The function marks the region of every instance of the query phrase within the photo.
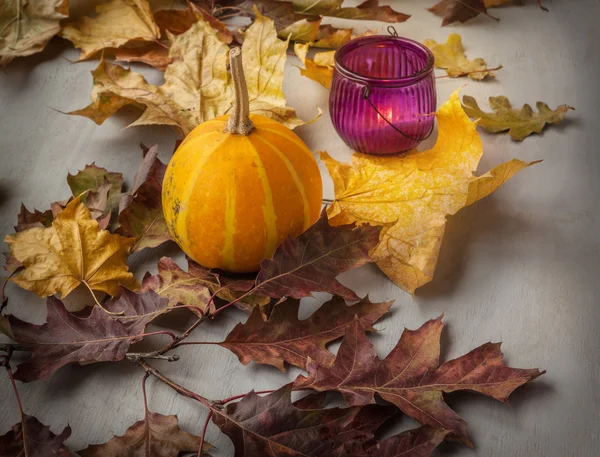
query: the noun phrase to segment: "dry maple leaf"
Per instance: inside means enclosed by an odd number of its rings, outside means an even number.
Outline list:
[[[513,109],[509,99],[503,96],[489,97],[489,103],[494,113],[487,113],[481,110],[473,97],[467,96],[463,96],[463,107],[468,116],[477,120],[476,124],[493,133],[507,131],[514,140],[521,141],[533,133],[540,134],[546,124],[557,124],[562,122],[568,111],[574,109],[567,105],[560,105],[555,110],[551,110],[548,105],[542,102],[537,102],[538,113],[534,113],[530,105],[526,104],[520,109]]]
[[[50,431],[50,427],[43,425],[37,418],[22,413],[22,421],[14,425],[11,430],[4,435],[0,437],[0,456],[5,457],[46,457],[50,456],[65,457],[72,455],[64,443],[68,439],[71,434],[71,429],[68,425],[58,436]]]
[[[129,272],[125,262],[128,250],[135,241],[100,229],[100,228],[78,196],[56,217],[49,228],[34,228],[11,235],[7,235],[5,239],[11,250],[12,255],[26,268],[10,279],[21,287],[31,291],[42,297],[60,293],[64,298],[80,284],[84,284],[88,289],[106,292],[111,295],[117,295],[121,284],[133,290],[139,287],[133,274]]]
[[[223,278],[217,274],[208,270],[192,261],[188,260],[188,272],[184,271],[171,258],[163,257],[158,263],[158,275],[152,275],[147,272],[142,281],[142,292],[151,289],[161,296],[169,299],[171,306],[181,304],[191,307],[191,311],[200,317],[207,310],[212,294],[228,302],[235,300],[250,289],[253,285],[252,281],[245,283],[238,281],[223,282]],[[256,305],[262,306],[270,303],[270,298],[252,294],[248,294],[237,303],[249,313]],[[214,303],[210,303],[209,311],[214,311]]]
[[[162,86],[151,85],[139,74],[102,60],[97,69],[93,71],[94,83],[92,94],[92,103],[85,108],[69,113],[85,116],[100,124],[123,106],[130,104],[146,107],[143,113],[132,125],[150,125],[157,124],[170,125],[184,136],[200,123],[226,113],[231,108],[232,94],[232,82],[227,70],[228,46],[219,40],[217,32],[207,23],[199,19],[187,32],[177,36],[169,34],[170,46],[169,56],[175,61],[166,67],[165,82]],[[285,106],[282,89],[287,44],[277,39],[273,22],[257,14],[257,19],[247,32],[243,46],[244,66],[251,102],[251,110],[282,122],[290,128],[301,124],[293,109]]]
[[[307,363],[308,376],[299,376],[295,383],[295,388],[309,388],[319,391],[338,391],[350,405],[362,405],[375,403],[375,393],[390,402],[422,424],[448,430],[466,444],[471,444],[466,428],[466,422],[444,402],[443,393],[465,390],[481,393],[506,403],[509,395],[518,387],[545,373],[535,369],[515,369],[504,365],[500,344],[487,343],[460,357],[440,365],[440,338],[443,325],[440,317],[429,321],[415,331],[405,330],[396,346],[384,360],[380,359],[357,318],[348,329],[332,366],[321,366],[312,360]]]
[[[166,167],[158,158],[158,147],[155,145],[148,150],[143,159],[140,169],[135,177],[133,189],[129,193],[122,196],[120,205],[118,233],[128,237],[134,237],[136,241],[131,248],[131,252],[136,252],[146,248],[152,248],[172,239],[163,215],[161,194],[162,190],[162,184]]]
[[[448,25],[454,22],[459,22],[463,23],[481,14],[489,16],[483,0],[441,0],[435,5],[427,10],[443,18],[442,26]]]
[[[358,301],[359,297],[350,289],[344,286],[335,279],[342,272],[361,266],[372,261],[369,253],[377,244],[380,234],[385,231],[380,227],[367,225],[357,226],[351,224],[334,227],[329,224],[324,210],[318,221],[302,234],[295,238],[286,238],[279,246],[271,259],[263,259],[254,291],[274,298],[289,297],[298,299],[309,296],[314,292],[325,292],[340,296],[348,300]]]
[[[116,436],[106,443],[102,444],[91,445],[77,453],[83,457],[175,457],[184,452],[193,452],[196,456],[200,441],[200,437],[189,433],[179,428],[177,416],[173,415],[168,416],[148,411],[145,418],[135,423],[121,436]],[[207,456],[207,451],[213,446],[204,442],[202,456]]]
[[[45,325],[35,325],[10,316],[10,326],[16,342],[32,353],[30,358],[18,366],[14,377],[24,382],[28,382],[40,379],[47,379],[58,369],[70,363],[92,363],[106,361],[118,361],[124,358],[130,345],[141,340],[145,326],[154,316],[150,314],[122,322],[119,318],[110,315],[98,306],[94,306],[87,317],[82,318],[68,312],[61,301],[51,296],[47,301],[47,316]]]
[[[296,12],[303,14],[308,14],[328,16],[350,19],[372,20],[395,23],[407,21],[411,16],[395,11],[389,5],[379,6],[379,0],[367,0],[355,7],[342,7],[344,0],[293,0],[293,5]]]
[[[445,69],[450,77],[468,76],[473,79],[478,80],[482,80],[488,77],[492,78],[496,76],[487,67],[485,61],[481,58],[477,58],[473,60],[467,59],[464,53],[464,49],[460,35],[454,33],[449,35],[447,42],[444,44],[439,44],[434,41],[429,39],[424,41],[424,45],[428,47],[433,53],[435,60],[435,67]],[[502,68],[500,67],[493,69],[496,70]]]
[[[60,20],[66,18],[69,12],[69,0],[3,0],[0,6],[0,67],[4,67],[16,57],[31,55],[42,51],[50,39],[60,31]]]
[[[333,224],[362,223],[392,223],[392,227],[383,233],[379,245],[371,254],[378,266],[399,286],[410,293],[432,280],[444,232],[446,217],[490,194],[520,170],[536,162],[528,163],[514,159],[499,165],[483,175],[474,176],[483,152],[481,140],[476,130],[476,123],[470,121],[461,106],[457,91],[437,110],[438,138],[434,148],[421,152],[414,150],[398,157],[377,157],[355,153],[352,158],[352,165],[337,162],[326,153],[322,153],[322,157],[333,179],[336,197],[328,212]]]
[[[335,357],[326,347],[327,344],[343,335],[347,327],[358,317],[363,327],[373,331],[372,325],[388,312],[392,302],[372,303],[366,298],[352,306],[348,306],[342,298],[334,297],[305,319],[298,320],[299,301],[290,299],[275,306],[269,318],[265,320],[258,307],[254,309],[245,323],[239,323],[219,345],[228,349],[236,354],[242,364],[246,365],[251,361],[274,366],[284,372],[284,362],[303,368],[305,368],[308,357],[322,365],[329,365]]]
[[[294,51],[305,67],[304,69],[300,68],[301,75],[302,75],[317,82],[327,89],[330,88],[333,75],[334,62],[333,58],[335,51],[316,53],[313,59],[307,58],[307,52],[310,44],[302,44],[296,43],[294,46]]]
[[[88,59],[101,50],[107,48],[116,48],[133,41],[154,41],[160,38],[160,31],[154,20],[150,7],[146,0],[111,0],[96,6],[96,15],[92,17],[84,17],[71,20],[62,29],[60,35],[74,43],[75,47],[81,49],[80,60]]]

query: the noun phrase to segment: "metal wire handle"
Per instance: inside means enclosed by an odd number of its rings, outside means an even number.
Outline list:
[[[425,136],[421,137],[414,137],[404,132],[397,127],[386,118],[377,108],[373,103],[370,98],[370,94],[371,90],[369,85],[365,85],[362,89],[362,93],[363,97],[370,105],[381,118],[396,131],[405,137],[413,141],[418,142],[423,141],[429,137],[433,131],[434,126],[433,123],[430,129]]]

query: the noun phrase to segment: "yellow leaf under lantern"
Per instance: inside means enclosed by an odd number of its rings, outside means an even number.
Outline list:
[[[73,291],[78,285],[83,283],[91,290],[102,291],[112,295],[118,295],[120,284],[132,290],[138,289],[139,285],[125,263],[128,250],[135,240],[117,235],[101,229],[79,197],[77,197],[56,217],[49,228],[33,228],[11,235],[6,236],[5,240],[9,246],[14,257],[24,264],[25,269],[10,279],[23,288],[31,291],[42,297],[50,296],[59,293],[64,297]]]
[[[337,162],[324,152],[320,154],[333,179],[335,190],[335,199],[328,212],[332,224],[364,223],[379,224],[394,223],[392,227],[383,234],[379,244],[372,254],[378,266],[399,286],[410,293],[432,280],[446,224],[446,217],[488,195],[519,171],[536,162],[529,163],[514,159],[498,166],[482,176],[474,175],[483,152],[482,143],[476,128],[476,123],[471,121],[461,107],[457,91],[437,112],[438,126],[438,138],[434,148],[421,152],[414,150],[402,156],[380,157],[354,153],[351,164]]]
[[[294,46],[294,51],[305,67],[304,69],[300,68],[301,75],[302,75],[317,82],[329,90],[333,74],[334,62],[334,57],[335,51],[326,51],[315,54],[314,59],[307,58],[307,53],[311,44],[309,43],[303,44],[297,42]]]
[[[431,50],[435,59],[435,67],[445,69],[450,77],[468,76],[473,79],[478,80],[482,80],[488,77],[492,78],[496,76],[487,68],[485,61],[481,58],[470,60],[464,55],[464,49],[460,35],[454,33],[449,35],[447,42],[444,44],[438,44],[433,40],[428,39],[422,43]],[[501,67],[495,68],[500,69]]]

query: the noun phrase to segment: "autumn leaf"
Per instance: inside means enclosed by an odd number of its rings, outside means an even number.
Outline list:
[[[158,158],[158,147],[155,145],[148,150],[143,159],[141,166],[134,179],[134,185],[131,191],[121,197],[118,233],[124,236],[133,237],[136,241],[131,248],[131,252],[137,252],[145,248],[152,248],[172,239],[163,215],[162,204],[162,187],[166,166]]]
[[[154,15],[155,20],[161,32],[161,36],[166,36],[167,31],[175,35],[181,34],[187,31],[199,20],[203,20],[207,22],[217,31],[217,35],[220,40],[228,45],[233,41],[233,36],[226,24],[202,9],[190,2],[185,9],[167,9],[156,11]]]
[[[238,299],[242,294],[246,295],[240,301],[243,309],[249,312],[257,305],[262,306],[270,302],[270,298],[255,294],[244,294],[253,286],[252,282],[241,289],[232,282],[228,284],[216,273],[210,271],[192,261],[188,261],[188,272],[184,271],[171,258],[163,257],[158,263],[158,275],[153,275],[147,272],[142,281],[142,291],[153,290],[162,297],[169,299],[171,305],[180,304],[192,307],[191,311],[201,317],[208,307],[212,293],[228,302]],[[212,303],[208,311],[214,311],[214,303]]]
[[[148,411],[145,418],[135,423],[121,436],[116,436],[106,443],[102,444],[91,445],[77,453],[83,457],[175,457],[184,452],[193,452],[196,456],[200,441],[200,437],[189,433],[179,428],[177,416],[173,415],[168,416]],[[206,452],[213,446],[204,442],[202,456],[207,456]]]
[[[50,228],[34,228],[11,235],[7,235],[5,239],[9,246],[12,254],[26,268],[11,279],[14,283],[43,297],[60,293],[64,298],[80,284],[84,284],[91,290],[103,291],[111,295],[117,295],[120,284],[134,290],[139,287],[135,278],[129,271],[125,262],[128,250],[135,241],[100,229],[97,222],[92,219],[89,211],[78,197],[69,203],[66,208],[54,220]]]
[[[305,40],[308,41],[313,41],[312,46],[320,48],[331,48],[336,49],[347,43],[353,38],[352,34],[353,30],[350,28],[339,29],[334,27],[329,24],[321,25],[321,26],[314,40]]]
[[[31,228],[38,227],[40,228],[45,227],[50,227],[53,220],[53,215],[51,210],[46,210],[42,212],[35,209],[31,212],[21,203],[21,208],[17,218],[17,225],[13,227],[17,233]]]
[[[142,339],[144,328],[154,316],[150,315],[123,323],[116,317],[110,315],[98,306],[94,306],[87,317],[82,318],[68,312],[61,301],[51,296],[47,301],[47,316],[45,325],[36,325],[25,322],[13,316],[9,317],[10,325],[16,342],[31,352],[30,358],[18,366],[14,377],[24,382],[28,382],[40,379],[47,379],[60,368],[70,363],[91,363],[123,360],[130,345]]]
[[[293,0],[293,5],[296,12],[303,14],[312,14],[349,19],[374,20],[378,21],[395,23],[407,21],[411,16],[395,11],[388,5],[379,6],[379,0],[367,0],[355,7],[342,7],[343,0]]]
[[[73,43],[75,47],[81,49],[79,60],[85,60],[91,57],[99,51],[106,48],[116,48],[133,41],[154,41],[160,38],[160,31],[154,20],[150,7],[146,0],[111,0],[96,6],[96,15],[92,17],[82,17],[68,21],[59,34]]]
[[[503,96],[493,97],[489,97],[489,103],[494,113],[487,113],[481,110],[473,97],[467,96],[463,96],[463,107],[468,116],[477,120],[477,124],[489,131],[494,133],[507,131],[514,140],[521,141],[533,133],[540,134],[544,128],[546,124],[560,124],[570,109],[574,109],[567,105],[561,105],[554,110],[551,110],[548,105],[542,102],[537,102],[538,113],[534,113],[530,105],[526,104],[520,109],[513,109],[509,99]]]
[[[312,360],[307,363],[308,376],[299,376],[295,383],[295,388],[308,388],[320,391],[339,391],[349,405],[362,405],[375,403],[375,393],[390,402],[422,424],[448,430],[467,444],[471,444],[466,428],[466,422],[444,402],[443,393],[467,390],[484,394],[503,402],[507,402],[509,395],[517,388],[545,373],[535,369],[515,369],[504,365],[500,344],[487,343],[460,357],[439,365],[440,351],[440,338],[443,325],[440,317],[429,321],[415,331],[405,330],[396,346],[384,360],[379,359],[374,347],[369,341],[357,318],[348,329],[332,366],[322,366]]]
[[[107,203],[113,213],[117,214],[119,207],[119,203],[123,181],[123,177],[122,173],[114,172],[109,171],[92,163],[74,175],[68,174],[67,178],[67,182],[71,190],[74,197],[81,197],[84,203],[87,203],[88,192],[93,191],[98,191],[104,184],[106,180],[110,183],[110,189],[107,196]]]
[[[468,76],[473,79],[478,80],[482,80],[488,77],[493,78],[496,76],[487,67],[485,61],[481,58],[477,58],[473,60],[467,59],[464,53],[464,49],[460,35],[454,33],[449,35],[446,44],[439,44],[434,41],[429,39],[424,41],[424,45],[428,47],[434,55],[435,61],[435,67],[445,69],[450,77]],[[499,67],[492,70],[501,69]]]
[[[435,5],[427,10],[443,18],[442,26],[446,26],[455,22],[459,22],[463,23],[481,14],[489,16],[483,0],[441,0]]]
[[[162,71],[165,71],[168,65],[173,62],[173,59],[169,57],[168,49],[165,47],[152,42],[151,44],[143,44],[140,46],[129,46],[115,49],[110,51],[110,54],[114,57],[116,61],[129,62],[140,62],[154,67]]]
[[[60,20],[66,18],[69,13],[69,0],[31,0],[27,1],[17,0],[4,0],[0,8],[0,67],[6,67],[15,57],[28,56],[42,51],[50,39],[60,31]]]
[[[166,68],[164,85],[155,86],[146,82],[142,75],[102,60],[97,69],[93,71],[94,83],[92,102],[86,108],[68,113],[85,116],[100,124],[122,107],[129,104],[144,107],[144,113],[130,126],[162,124],[171,126],[184,136],[202,122],[226,113],[230,109],[233,96],[231,78],[227,71],[228,46],[219,40],[217,32],[207,23],[199,19],[187,32],[177,36],[169,34],[170,47],[169,56],[175,61]],[[293,109],[285,106],[285,99],[282,92],[283,74],[287,46],[285,42],[278,40],[272,21],[257,14],[257,21],[247,30],[243,48],[244,66],[251,102],[251,111],[277,120],[292,128],[301,124]]]
[[[308,296],[313,292],[325,292],[340,296],[348,300],[358,301],[359,297],[354,292],[337,281],[335,277],[345,271],[364,265],[372,260],[369,253],[377,244],[380,234],[384,232],[381,227],[365,225],[357,226],[352,224],[335,227],[329,225],[325,210],[318,221],[302,234],[295,238],[286,238],[279,246],[271,259],[264,259],[257,277],[254,292],[276,298],[287,297],[299,299]]]
[[[10,431],[0,437],[0,455],[3,457],[41,457],[56,456],[60,457],[72,455],[64,443],[68,439],[71,434],[71,429],[68,425],[58,436],[50,431],[50,427],[43,425],[39,420],[32,416],[26,414],[22,414],[22,422],[15,424]]]
[[[317,360],[321,365],[329,365],[335,357],[325,346],[330,342],[341,337],[357,315],[364,328],[373,330],[372,325],[388,312],[392,302],[372,303],[366,298],[352,306],[348,306],[342,298],[334,297],[303,321],[298,319],[299,301],[290,299],[275,306],[269,318],[264,320],[258,307],[254,309],[245,323],[239,323],[219,345],[228,349],[236,354],[242,364],[246,365],[251,361],[274,366],[283,371],[285,362],[305,369],[307,359]]]
[[[370,453],[364,454],[348,454],[347,457],[366,457],[370,456],[387,457],[428,457],[434,450],[444,439],[448,433],[448,431],[425,426],[413,430],[409,430],[378,442],[374,447],[370,449]]]
[[[154,290],[149,290],[138,293],[134,292],[122,287],[118,298],[106,302],[102,305],[105,309],[115,314],[113,318],[118,321],[134,334],[138,334],[143,333],[149,323],[159,316],[173,309],[178,303],[171,302],[166,298],[161,298]]]
[[[434,148],[421,152],[414,150],[398,157],[377,157],[355,153],[352,158],[352,165],[337,162],[324,152],[321,156],[333,178],[336,198],[328,212],[333,224],[362,223],[392,223],[392,227],[383,233],[379,244],[372,254],[373,258],[386,275],[399,286],[410,293],[432,280],[444,232],[446,217],[490,194],[519,171],[537,162],[528,163],[514,159],[497,166],[484,175],[474,176],[483,152],[481,140],[476,130],[476,123],[471,122],[461,106],[457,91],[438,109],[438,138]]]
[[[294,46],[294,51],[305,67],[304,69],[300,68],[300,74],[317,82],[327,89],[330,88],[333,75],[334,62],[333,58],[335,51],[317,53],[313,59],[307,58],[307,52],[310,44],[302,44],[296,43]]]

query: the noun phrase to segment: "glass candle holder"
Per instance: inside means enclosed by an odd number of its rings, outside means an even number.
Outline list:
[[[433,72],[434,57],[427,47],[410,39],[393,36],[369,36],[355,39],[338,49],[335,55],[335,65],[330,94],[329,105],[331,119],[336,131],[348,146],[361,153],[374,154],[394,154],[404,152],[414,148],[431,134],[435,120],[436,100],[435,78]]]

